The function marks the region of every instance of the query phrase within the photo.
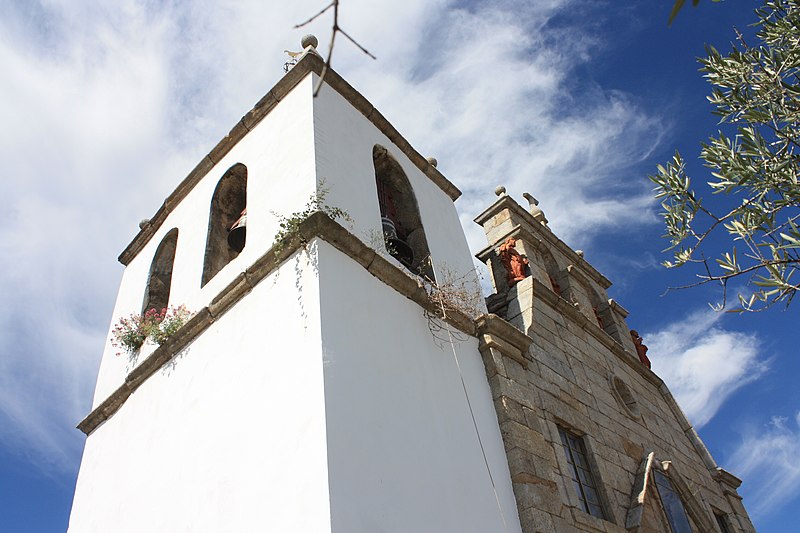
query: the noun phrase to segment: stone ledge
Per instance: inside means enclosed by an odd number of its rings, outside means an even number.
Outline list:
[[[617,313],[624,319],[629,316],[629,311],[620,304],[612,298],[608,298],[608,304],[611,309]]]
[[[684,434],[700,457],[707,468],[712,472],[712,476],[717,471],[718,466],[705,445],[692,425],[678,404],[668,387],[662,382],[658,389],[663,399],[667,404],[677,421],[681,424],[681,428],[684,432]]]
[[[373,250],[345,228],[321,212],[315,212],[301,223],[297,235],[293,235],[275,244],[264,254],[216,295],[209,304],[198,312],[166,342],[160,346],[139,365],[129,373],[122,385],[83,419],[76,427],[88,435],[119,410],[132,393],[221,316],[252,291],[255,286],[269,275],[298,250],[316,238],[324,240],[365,268],[373,276],[430,312],[436,315],[437,309],[422,286],[401,267],[395,265]],[[482,326],[513,338],[512,342],[520,342],[520,336],[527,337],[500,318],[493,315],[482,315],[479,319]],[[478,325],[474,319],[454,311],[441,319],[470,336],[477,336]]]
[[[533,340],[511,324],[497,315],[489,313],[480,316],[475,320],[476,333],[480,341],[479,350],[482,352],[490,348],[494,348],[504,355],[520,363],[526,369],[528,365],[528,361],[525,356]]]
[[[312,73],[321,74],[325,62],[316,54],[308,53],[249,111],[234,126],[231,130],[197,165],[168,197],[148,224],[144,226],[119,256],[118,261],[127,266],[149,241],[174,209],[212,168],[284,98],[307,76]],[[385,135],[432,181],[454,201],[461,195],[461,191],[432,165],[374,108],[370,102],[332,69],[328,69],[325,78],[326,86],[331,87],[359,111]]]
[[[571,507],[570,510],[575,524],[579,524],[582,528],[583,531],[595,531],[599,533],[628,533],[625,528],[623,528],[606,519],[596,517],[576,507]]]
[[[735,490],[742,484],[742,480],[718,466],[715,470],[713,475],[714,479],[732,489]]]
[[[211,301],[207,308],[212,317],[217,318],[223,314],[254,288],[247,276],[247,272],[242,272],[215,297]]]

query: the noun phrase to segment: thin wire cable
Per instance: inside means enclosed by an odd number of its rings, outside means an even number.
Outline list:
[[[450,344],[464,394],[471,417],[473,425],[493,491],[502,522],[503,522],[504,530],[508,533],[508,527],[490,467],[471,403],[455,348],[454,341],[450,327],[446,320],[446,311],[443,302],[439,301],[445,328],[448,334]],[[431,267],[434,271],[434,277],[436,277],[436,268],[431,260]]]

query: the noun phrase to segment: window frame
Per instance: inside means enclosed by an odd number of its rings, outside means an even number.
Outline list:
[[[413,274],[422,276],[432,282],[436,281],[432,261],[432,256],[422,215],[414,189],[408,176],[400,163],[387,148],[379,144],[375,144],[372,149],[372,157],[375,182],[376,199],[379,209],[383,231],[388,253]],[[406,256],[405,251],[410,251],[411,259]],[[387,221],[392,229],[384,226]]]
[[[149,270],[142,303],[142,316],[152,308],[159,313],[168,308],[171,294],[172,282],[179,232],[178,228],[172,228],[161,240],[154,254]]]
[[[560,442],[569,471],[565,473],[572,483],[574,493],[583,511],[596,518],[609,521],[610,517],[603,500],[599,479],[586,446],[585,437],[563,426],[557,425]],[[587,488],[593,493],[595,502],[591,502],[587,494]]]
[[[201,277],[201,288],[205,287],[219,272],[241,253],[230,246],[228,242],[228,236],[232,225],[238,221],[247,206],[247,194],[248,168],[242,163],[236,163],[228,169],[218,181],[212,194],[209,207],[208,224]],[[243,249],[247,247],[245,242]]]

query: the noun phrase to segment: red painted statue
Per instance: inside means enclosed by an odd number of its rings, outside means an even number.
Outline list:
[[[525,269],[529,262],[527,258],[519,253],[515,248],[516,244],[516,239],[510,236],[499,248],[499,255],[500,259],[507,271],[508,275],[508,285],[510,287],[526,277]]]
[[[641,363],[645,365],[648,369],[652,367],[649,359],[646,354],[648,350],[647,346],[643,344],[643,339],[636,330],[631,330],[630,333],[635,345],[637,353]]]

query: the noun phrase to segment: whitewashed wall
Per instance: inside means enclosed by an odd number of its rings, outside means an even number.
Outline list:
[[[269,249],[278,230],[278,219],[272,212],[287,216],[303,209],[316,190],[314,155],[311,78],[306,78],[288,95],[206,175],[168,217],[153,237],[125,269],[112,319],[112,327],[119,319],[141,311],[150,266],[161,239],[174,227],[179,229],[169,302],[171,306],[185,304],[190,311],[202,308],[241,272]],[[235,163],[243,163],[248,169],[247,187],[248,227],[247,242],[244,250],[201,289],[200,285],[206,244],[211,198],[220,179]],[[117,358],[116,351],[107,341],[100,369],[93,404],[93,409],[121,384],[131,367],[125,354]],[[175,176],[176,185],[181,177]]]
[[[330,531],[322,363],[320,346],[318,278],[304,251],[298,253],[224,315],[173,361],[143,384],[113,416],[87,438],[68,533],[246,532],[260,531],[324,533]],[[295,284],[302,283],[303,290],[299,294]]]
[[[362,532],[520,531],[515,502],[493,404],[475,338],[456,344],[459,369],[449,344],[438,347],[418,306],[378,281],[356,263],[320,240],[296,255],[196,339],[188,349],[139,388],[115,414],[88,437],[70,522],[70,532],[109,531],[223,531]],[[199,309],[273,244],[279,221],[272,211],[287,215],[300,210],[321,185],[330,190],[325,203],[346,210],[353,219],[349,229],[365,242],[381,234],[372,152],[374,144],[385,146],[401,165],[414,189],[434,264],[473,277],[472,259],[451,199],[343,98],[326,88],[316,100],[310,96],[316,76],[308,76],[191,191],[125,271],[112,321],[140,311],[152,257],[163,236],[175,226],[179,231],[169,304]],[[248,232],[246,249],[201,289],[200,284],[211,197],[220,177],[237,162],[248,166]],[[121,384],[132,365],[109,344],[105,350],[93,404],[97,406]],[[489,467],[485,465],[477,434],[481,436]],[[479,428],[475,431],[467,397]]]
[[[318,176],[329,190],[327,204],[345,209],[353,219],[351,231],[364,242],[375,247],[383,247],[380,210],[378,205],[373,157],[373,147],[378,144],[386,148],[401,166],[414,190],[432,258],[438,275],[444,268],[452,271],[457,278],[467,276],[472,280],[468,284],[480,290],[468,245],[452,199],[445,193],[398,149],[394,144],[344,98],[328,86],[324,86],[314,103],[314,119],[315,151]],[[483,299],[478,297],[478,304],[485,310]]]
[[[520,528],[505,453],[483,365],[474,337],[455,344],[460,372],[450,343],[435,340],[419,307],[366,272],[361,266],[323,242],[320,246],[319,268],[329,476],[333,533],[412,532],[520,532]],[[463,377],[497,491],[498,506],[459,374]]]

